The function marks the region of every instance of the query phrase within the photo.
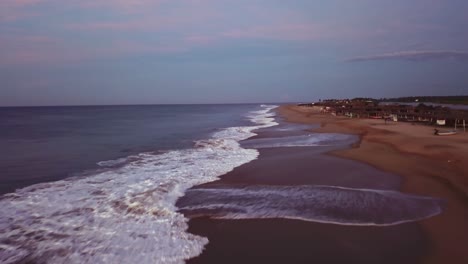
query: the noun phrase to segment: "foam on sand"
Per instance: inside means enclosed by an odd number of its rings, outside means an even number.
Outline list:
[[[252,148],[259,149],[264,148],[287,147],[301,147],[324,146],[334,146],[346,144],[351,144],[358,140],[356,136],[344,134],[326,133],[310,133],[310,134],[294,136],[267,138],[254,139],[243,142],[242,146],[248,148]]]
[[[185,260],[199,255],[208,242],[206,238],[187,233],[187,220],[176,208],[175,203],[187,189],[196,185],[212,181],[236,167],[255,159],[258,155],[257,150],[241,148],[238,141],[254,136],[253,130],[276,125],[270,111],[276,106],[262,106],[262,110],[253,112],[248,115],[255,125],[243,127],[231,127],[215,133],[211,139],[197,141],[192,149],[169,151],[161,154],[143,153],[130,158],[104,162],[99,165],[111,167],[122,164],[116,168],[97,172],[93,175],[34,185],[3,196],[0,200],[0,263],[32,262],[39,263],[181,263]]]
[[[384,226],[393,225],[425,219],[441,213],[444,202],[440,199],[401,193],[396,191],[348,188],[332,186],[250,186],[242,188],[232,188],[228,187],[216,188],[198,188],[189,190],[186,196],[179,201],[179,205],[181,212],[190,217],[209,216],[213,218],[232,219],[257,219],[276,218],[295,219],[307,221],[345,225],[374,226]]]

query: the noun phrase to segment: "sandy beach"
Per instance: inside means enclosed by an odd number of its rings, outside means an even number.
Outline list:
[[[259,149],[260,154],[258,159],[235,169],[217,181],[195,187],[193,193],[189,192],[178,203],[177,207],[182,208],[196,198],[197,190],[231,188],[245,188],[251,186],[307,186],[324,185],[360,188],[397,190],[406,193],[441,198],[445,201],[444,211],[439,215],[424,220],[388,226],[363,226],[341,225],[286,219],[218,219],[207,216],[190,217],[189,232],[206,237],[210,240],[201,256],[192,259],[187,263],[257,263],[261,262],[276,263],[350,263],[467,263],[468,228],[467,183],[463,173],[467,171],[467,149],[468,135],[462,134],[451,137],[438,137],[433,135],[431,127],[399,123],[385,123],[381,120],[349,119],[325,115],[311,107],[283,106],[278,109],[279,116],[290,123],[310,124],[310,130],[314,132],[353,134],[360,138],[350,145],[317,149],[308,147],[280,147]],[[259,131],[257,138],[278,137],[277,132]]]
[[[332,155],[364,162],[384,171],[390,172],[402,176],[402,191],[405,192],[443,198],[448,202],[442,214],[423,221],[418,222],[424,233],[430,240],[431,248],[423,258],[423,263],[468,263],[468,192],[468,133],[461,133],[448,137],[433,136],[433,127],[405,123],[386,123],[382,120],[360,119],[350,119],[321,113],[317,108],[310,107],[282,106],[279,111],[287,120],[291,122],[320,124],[320,128],[315,129],[316,132],[326,132],[349,133],[360,135],[361,141],[352,148],[331,152]]]
[[[433,249],[418,224],[412,223],[382,227],[372,226],[352,226],[283,219],[251,219],[237,220],[215,219],[207,217],[191,218],[188,232],[207,237],[210,241],[202,254],[187,263],[351,263],[418,263],[422,257]],[[279,186],[322,185],[343,185],[356,188],[398,187],[401,181],[393,175],[383,172],[365,164],[321,154],[310,148],[272,148],[260,150],[260,158],[237,168],[222,177],[221,180],[195,187],[196,188],[213,188],[255,186]],[[189,193],[177,203],[182,208],[186,202],[195,198]],[[348,175],[337,179],[332,175]],[[379,180],[373,181],[373,177]]]

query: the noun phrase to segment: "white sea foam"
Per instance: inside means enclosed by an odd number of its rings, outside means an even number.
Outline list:
[[[121,158],[113,160],[102,161],[95,163],[98,165],[102,167],[113,167],[124,164],[125,163],[129,160],[128,159],[126,156],[125,158]]]
[[[182,263],[187,259],[199,255],[208,242],[206,238],[187,233],[187,219],[176,209],[175,202],[189,187],[211,181],[237,167],[254,159],[258,156],[257,150],[241,148],[238,141],[255,135],[252,131],[259,128],[277,125],[270,112],[275,106],[262,106],[262,110],[251,113],[250,118],[257,124],[253,126],[229,128],[215,133],[211,139],[197,141],[193,149],[169,151],[160,155],[145,153],[135,156],[130,160],[106,161],[102,166],[112,166],[122,163],[127,163],[120,167],[90,176],[34,185],[3,196],[0,201],[0,263],[28,262],[43,263]]]
[[[350,135],[345,134],[323,133],[311,133],[306,135],[292,136],[283,137],[275,138],[265,138],[255,139],[249,140],[243,143],[244,147],[260,149],[258,148],[290,147],[301,147],[324,146],[350,144],[356,141],[357,137]]]
[[[346,225],[375,226],[386,226],[421,220],[441,213],[444,202],[440,199],[406,194],[397,191],[362,189],[355,189],[332,186],[250,186],[243,188],[203,188],[191,189],[179,202],[179,206],[184,214],[190,217],[205,216],[227,219],[247,219],[280,218]]]

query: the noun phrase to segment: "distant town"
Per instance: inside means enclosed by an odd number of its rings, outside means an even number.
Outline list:
[[[327,99],[312,103],[298,104],[302,106],[311,106],[320,107],[321,112],[339,116],[344,116],[352,118],[364,118],[383,119],[386,121],[398,121],[418,123],[423,123],[429,125],[451,126],[454,127],[461,126],[465,127],[468,116],[468,96],[424,96],[420,97],[380,98],[382,99],[365,98],[343,99]]]

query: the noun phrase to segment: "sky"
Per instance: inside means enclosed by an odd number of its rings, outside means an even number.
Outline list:
[[[372,97],[376,98],[421,95],[468,95],[468,1],[462,0],[238,0],[0,0],[0,106],[57,105],[210,103],[299,102],[306,102],[330,98]]]

